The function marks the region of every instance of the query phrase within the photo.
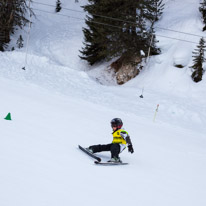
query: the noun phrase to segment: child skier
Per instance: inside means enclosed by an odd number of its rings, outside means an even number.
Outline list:
[[[119,155],[128,145],[128,150],[131,154],[132,153],[134,152],[132,144],[130,137],[126,131],[122,129],[123,123],[121,119],[119,118],[115,118],[111,120],[111,126],[113,130],[113,140],[111,144],[101,145],[102,144],[90,146],[87,149],[89,152],[94,153],[105,151],[110,151],[111,153],[111,160],[107,161],[110,162],[121,162],[120,157],[119,159]]]

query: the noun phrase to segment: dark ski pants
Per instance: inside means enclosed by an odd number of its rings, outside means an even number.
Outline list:
[[[116,157],[118,158],[119,156],[120,150],[120,146],[119,144],[115,144],[111,143],[112,144],[100,145],[102,144],[90,146],[89,148],[93,150],[93,154],[94,153],[105,151],[110,151],[111,153],[111,158]]]

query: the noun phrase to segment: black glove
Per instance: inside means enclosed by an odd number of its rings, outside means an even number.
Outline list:
[[[134,151],[133,147],[134,146],[130,145],[128,147],[128,152],[133,153]]]

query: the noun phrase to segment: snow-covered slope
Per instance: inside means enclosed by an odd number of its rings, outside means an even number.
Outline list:
[[[109,205],[174,206],[204,206],[206,202],[205,196],[206,190],[206,147],[205,126],[206,120],[205,75],[202,82],[196,84],[190,79],[191,72],[189,67],[192,62],[192,50],[196,48],[195,44],[164,38],[164,36],[198,42],[200,38],[167,30],[157,29],[157,37],[163,54],[151,58],[146,69],[136,78],[121,87],[109,82],[105,85],[99,84],[99,76],[104,70],[108,64],[97,66],[90,71],[88,64],[80,60],[78,56],[82,45],[83,37],[81,30],[84,25],[84,13],[67,10],[62,10],[59,15],[54,14],[54,7],[33,3],[32,7],[37,9],[31,32],[26,70],[21,69],[25,64],[25,48],[11,52],[0,53],[0,91],[1,95],[0,108],[0,206],[20,206],[95,205]],[[122,161],[129,162],[129,166],[119,167],[99,167],[94,165],[92,160],[78,150],[77,145],[87,146],[94,144],[111,142],[111,135],[110,120],[115,117],[119,117],[123,119],[125,129],[129,132],[136,152],[132,155],[125,151],[121,154]],[[165,12],[157,27],[200,35],[204,35],[201,31],[202,26],[198,9],[199,3],[191,0],[180,1],[168,0],[165,3]],[[87,0],[79,0],[80,2],[62,0],[62,7],[82,11],[81,5],[85,4]],[[55,5],[56,0],[45,0],[40,3]],[[106,160],[110,157],[110,153],[101,153],[102,160]],[[173,67],[175,63],[185,64],[183,69]],[[9,111],[13,121],[3,120]],[[155,122],[153,120],[157,103],[159,107]],[[143,99],[139,98],[144,87]],[[107,82],[109,78],[105,78],[102,82]],[[38,10],[50,12],[46,13]]]

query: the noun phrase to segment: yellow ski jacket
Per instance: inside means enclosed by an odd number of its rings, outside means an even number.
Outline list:
[[[119,129],[117,130],[112,133],[113,137],[113,139],[112,143],[117,143],[126,145],[127,144],[126,139],[129,135],[128,134],[125,130],[121,129]]]

